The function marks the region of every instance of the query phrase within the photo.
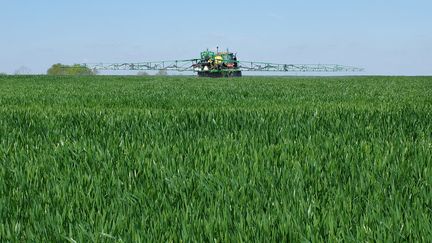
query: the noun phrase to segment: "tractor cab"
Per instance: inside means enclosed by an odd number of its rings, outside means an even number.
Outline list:
[[[205,51],[201,52],[201,61],[203,62],[207,62],[214,59],[215,57],[215,53],[212,51],[206,50],[208,51]]]
[[[224,52],[222,53],[218,53],[221,57],[222,55],[223,60],[226,62],[233,62],[237,61],[236,55],[234,53],[228,52]]]

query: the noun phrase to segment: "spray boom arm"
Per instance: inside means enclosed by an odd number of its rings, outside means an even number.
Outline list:
[[[279,72],[360,72],[365,69],[354,67],[335,64],[279,64],[260,62],[236,61],[238,71]],[[181,60],[167,61],[151,62],[129,63],[90,63],[82,64],[82,66],[95,70],[141,70],[145,71],[152,70],[166,70],[183,72],[184,71],[198,71],[193,67],[198,63],[199,59],[191,59],[189,60]]]

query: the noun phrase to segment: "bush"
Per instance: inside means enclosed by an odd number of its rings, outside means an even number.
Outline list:
[[[149,76],[149,74],[148,73],[144,71],[141,71],[137,73],[137,76]]]
[[[21,67],[17,69],[14,73],[16,75],[30,75],[31,73],[31,69],[25,66],[21,66]]]
[[[168,76],[168,73],[166,69],[161,69],[163,70],[159,70],[156,75],[159,76]]]

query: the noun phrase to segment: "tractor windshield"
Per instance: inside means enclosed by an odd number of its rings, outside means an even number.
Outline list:
[[[224,55],[224,60],[227,61],[234,61],[235,59],[235,58],[234,54],[230,53]]]

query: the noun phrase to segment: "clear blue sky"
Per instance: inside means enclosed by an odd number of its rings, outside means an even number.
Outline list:
[[[133,62],[196,58],[201,50],[218,46],[238,52],[240,60],[268,61],[279,63],[336,63],[365,67],[368,74],[432,75],[432,0],[365,0],[359,1],[337,0],[320,1],[316,0],[236,1],[144,1],[76,0],[72,1],[24,0],[4,1],[0,2],[0,72],[12,73],[21,66],[26,66],[34,73],[44,73],[51,64],[60,62],[69,64],[87,62]]]

